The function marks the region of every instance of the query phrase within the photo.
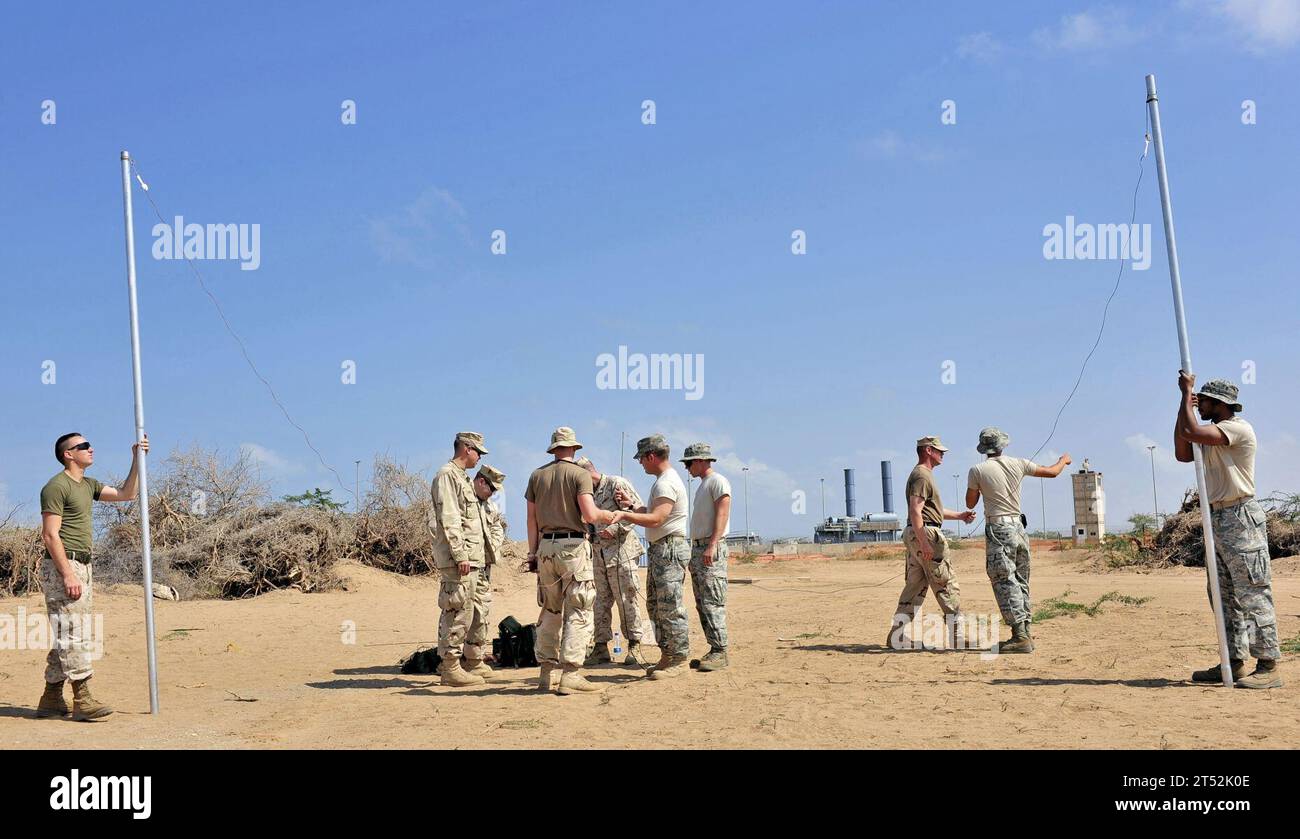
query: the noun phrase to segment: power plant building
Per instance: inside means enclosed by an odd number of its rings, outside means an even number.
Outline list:
[[[830,517],[816,527],[814,533],[814,543],[888,542],[901,541],[902,523],[894,509],[891,462],[881,461],[882,498],[883,512],[856,516],[854,469],[844,468],[845,496],[845,516],[841,518]]]

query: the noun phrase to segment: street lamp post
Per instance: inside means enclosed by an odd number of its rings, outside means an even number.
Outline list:
[[[354,498],[354,513],[359,512],[360,506],[359,477],[360,466],[361,460],[355,460],[356,472]]]
[[[822,522],[826,521],[825,506],[825,491],[824,478],[820,478],[821,492],[821,502]]]
[[[960,474],[954,474],[954,497],[955,499],[959,497],[959,482]],[[956,524],[957,536],[959,539],[961,536],[960,520],[957,520]]]
[[[749,516],[748,503],[748,492],[747,475],[750,468],[746,466],[742,468],[744,483],[745,519],[745,542],[747,549],[751,543],[751,537]]]

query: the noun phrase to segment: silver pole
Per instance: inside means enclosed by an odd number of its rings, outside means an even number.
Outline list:
[[[751,543],[748,502],[747,475],[750,467],[743,467],[742,470],[744,478],[745,523],[745,532],[746,546],[748,547]]]
[[[1159,187],[1181,362],[1181,368],[1189,374],[1193,373],[1184,309],[1171,203],[1166,168],[1155,79],[1154,75],[1146,75],[1147,101],[1156,155]],[[1221,658],[1220,667],[1223,684],[1229,688],[1233,685],[1218,575],[1210,506],[1204,472],[1203,455],[1200,445],[1193,443],[1194,465],[1201,511],[1206,564]]]
[[[1152,478],[1153,488],[1153,504],[1154,528],[1158,530],[1160,525],[1159,523],[1158,500],[1156,485],[1156,478],[1154,462],[1154,449],[1157,447],[1153,445],[1147,447],[1151,457]]]
[[[621,432],[620,447],[620,477],[625,477],[624,462],[624,454],[626,435],[626,431]]]
[[[954,499],[956,504],[962,504],[962,501],[958,499],[959,491],[959,484],[960,474],[954,474]],[[958,518],[956,525],[957,536],[960,540],[961,534],[961,522]]]
[[[1043,538],[1046,538],[1046,532],[1045,497],[1045,479],[1040,478],[1040,497],[1042,521],[1042,526]]]
[[[359,474],[360,460],[356,460],[355,463],[356,467],[356,471],[354,496],[354,513],[359,513],[360,509]]]
[[[124,200],[127,268],[133,377],[135,433],[137,444],[144,439],[144,418],[137,300],[129,153],[124,150],[121,154],[121,165]],[[147,453],[140,451],[138,455],[138,502],[140,511],[142,535],[142,571],[145,607],[147,653],[151,715],[159,714],[159,704],[152,585],[152,573],[147,470]]]

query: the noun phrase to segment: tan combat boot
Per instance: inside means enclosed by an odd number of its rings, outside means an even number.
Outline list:
[[[467,673],[479,677],[485,681],[491,680],[495,672],[483,659],[474,659],[466,658],[462,660],[462,669]]]
[[[70,714],[70,708],[63,694],[64,680],[54,683],[46,683],[44,691],[39,701],[36,714],[38,718],[61,717]]]
[[[1012,654],[1025,654],[1034,652],[1034,644],[1030,634],[1028,621],[1023,621],[1014,625],[1012,631],[1012,638],[999,646],[999,653]]]
[[[1259,689],[1280,688],[1283,684],[1281,677],[1276,668],[1276,661],[1263,659],[1258,659],[1256,669],[1249,674],[1242,677],[1234,677],[1235,685],[1240,688]]]
[[[649,676],[650,679],[659,680],[680,676],[688,671],[688,658],[684,655],[678,656],[663,656]]]
[[[1191,678],[1193,682],[1204,683],[1222,683],[1220,665],[1217,663],[1203,670],[1194,671]],[[1238,659],[1230,659],[1230,666],[1233,682],[1240,682],[1247,674],[1245,661]]]
[[[446,686],[457,687],[478,685],[484,682],[483,678],[465,671],[462,667],[459,659],[451,654],[443,657],[442,664],[439,670],[441,677],[441,685]]]
[[[73,693],[73,719],[79,721],[87,721],[105,717],[113,713],[113,709],[107,705],[96,700],[90,692],[89,686],[90,676],[85,679],[72,681]]]
[[[540,672],[536,692],[550,692],[553,688],[553,676],[556,665],[543,661],[540,665]]]
[[[645,659],[641,646],[638,642],[630,642],[628,648],[626,656],[623,662],[624,666],[641,668],[639,669],[646,670],[649,666]]]
[[[565,665],[557,691],[558,695],[569,695],[580,693],[595,692],[601,690],[600,687],[586,680],[580,673],[578,668]]]
[[[608,647],[607,643],[598,643],[588,655],[584,661],[583,666],[590,667],[602,664],[608,664],[613,663]]]

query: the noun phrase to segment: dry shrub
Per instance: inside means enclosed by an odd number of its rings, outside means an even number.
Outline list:
[[[316,508],[279,503],[261,507],[251,507],[213,519],[186,542],[157,552],[164,566],[189,578],[197,595],[239,599],[278,589],[291,589],[307,592],[329,591],[341,587],[342,581],[334,568],[339,558],[344,555],[352,541],[351,523],[343,515]]]
[[[1178,512],[1168,517],[1154,539],[1151,548],[1142,551],[1142,564],[1158,567],[1173,565],[1205,567],[1205,551],[1199,497],[1195,490],[1187,490]],[[1268,543],[1270,556],[1276,558],[1300,554],[1300,495],[1276,494],[1260,500],[1267,514]]]
[[[44,554],[39,530],[35,528],[15,527],[2,527],[0,531],[0,596],[19,596],[41,592],[41,587],[38,565]]]
[[[435,573],[429,517],[431,513],[431,496],[429,484],[419,475],[383,456],[377,456],[374,461],[372,485],[356,518],[355,539],[352,555],[361,563],[405,575],[419,576]]]

